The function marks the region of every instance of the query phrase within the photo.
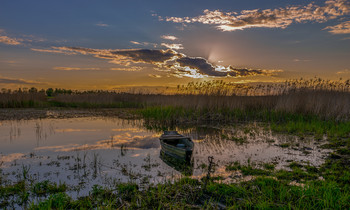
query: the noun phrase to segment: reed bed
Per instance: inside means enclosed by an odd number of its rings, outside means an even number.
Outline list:
[[[224,110],[240,110],[244,112],[259,111],[268,111],[292,113],[306,115],[316,115],[323,119],[333,119],[339,121],[345,121],[349,120],[350,114],[350,80],[345,80],[331,81],[317,78],[307,80],[303,79],[293,80],[288,80],[283,83],[273,84],[241,84],[227,83],[223,81],[213,81],[197,83],[192,82],[185,85],[178,85],[177,91],[168,93],[158,94],[150,93],[149,91],[133,93],[112,91],[76,91],[60,89],[55,90],[51,89],[46,90],[46,94],[52,97],[46,97],[44,91],[31,91],[33,88],[26,91],[17,91],[9,92],[3,91],[0,95],[0,107],[4,108],[19,107],[33,107],[37,106],[58,107],[105,108],[142,108],[146,109],[154,107],[179,107],[190,110],[201,110],[213,115]]]
[[[0,108],[20,108],[39,107],[44,107],[47,96],[46,98],[45,92],[39,92],[21,91],[15,90],[17,91],[4,91],[0,93]]]

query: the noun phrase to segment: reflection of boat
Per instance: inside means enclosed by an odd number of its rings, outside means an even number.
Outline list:
[[[176,158],[172,156],[168,155],[162,150],[160,152],[160,157],[162,161],[168,165],[181,173],[186,176],[191,176],[193,173],[193,161],[187,161],[183,159]]]
[[[190,137],[186,137],[182,135],[175,131],[164,131],[164,134],[161,135],[160,140],[162,151],[166,154],[174,157],[175,158],[182,159],[187,161],[191,161],[194,145],[194,144]]]

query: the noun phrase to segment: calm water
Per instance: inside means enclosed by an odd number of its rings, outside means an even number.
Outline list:
[[[29,172],[31,180],[46,180],[66,182],[76,190],[82,194],[94,184],[112,185],[116,182],[122,182],[133,181],[141,184],[156,183],[172,180],[182,176],[185,172],[160,158],[160,145],[159,140],[160,132],[144,129],[142,121],[129,121],[116,118],[90,117],[62,119],[49,119],[18,121],[0,121],[0,164],[3,175],[9,180],[15,181],[19,179],[24,170]],[[222,128],[209,128],[205,127],[179,131],[185,135],[191,136],[195,144],[193,163],[189,168],[193,178],[201,178],[206,172],[205,164],[208,164],[207,156],[213,156],[215,161],[218,165],[215,173],[224,177],[225,182],[237,181],[241,179],[240,175],[225,172],[225,165],[231,162],[238,161],[245,164],[248,160],[255,163],[275,163],[277,168],[283,168],[290,160],[308,162],[313,165],[320,165],[328,151],[317,148],[319,143],[307,138],[302,140],[297,137],[272,133],[255,124],[248,125],[230,126]],[[286,143],[293,144],[287,148],[282,148],[280,145]]]

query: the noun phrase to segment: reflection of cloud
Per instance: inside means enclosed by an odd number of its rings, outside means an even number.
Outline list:
[[[159,143],[158,136],[156,135],[144,136],[131,136],[130,133],[124,133],[120,135],[115,135],[112,139],[104,140],[97,141],[96,143],[92,144],[79,145],[77,144],[72,144],[61,146],[51,146],[39,147],[34,150],[52,150],[56,152],[68,152],[84,150],[108,149],[120,148],[122,145],[128,148],[133,148],[137,149],[142,148],[142,149],[157,148],[161,145]]]
[[[13,154],[4,155],[0,155],[0,163],[2,162],[6,163],[7,162],[13,162],[15,160],[19,159],[24,158],[25,155],[21,153],[11,153]]]
[[[324,6],[315,5],[311,3],[306,6],[289,6],[285,8],[271,9],[259,10],[261,9],[247,10],[243,10],[239,13],[233,12],[223,12],[219,10],[204,10],[204,15],[191,18],[192,17],[166,17],[165,20],[177,23],[198,23],[214,25],[220,30],[225,31],[243,30],[243,29],[256,27],[275,28],[285,28],[294,23],[302,23],[310,21],[317,22],[324,22],[350,13],[350,6],[348,0],[327,0]]]
[[[34,150],[52,150],[56,152],[65,150],[67,148],[72,148],[80,146],[81,145],[75,144],[67,144],[69,145],[53,146],[44,146],[35,148]]]
[[[91,132],[100,131],[96,129],[72,129],[68,128],[70,129],[55,129],[54,131],[58,133],[71,132]]]
[[[180,49],[184,49],[182,44],[173,44],[161,43],[161,46],[165,46],[167,48],[172,49],[176,49],[176,50]]]
[[[78,71],[80,70],[85,71],[89,71],[93,70],[92,71],[96,70],[100,70],[100,68],[88,68],[72,67],[56,67],[52,68],[55,70],[70,71]]]
[[[125,66],[125,68],[112,68],[115,70],[140,70],[141,67],[135,66],[135,64],[144,64],[153,65],[155,69],[160,71],[169,72],[169,74],[178,77],[184,77],[201,78],[210,76],[213,77],[239,77],[257,75],[273,75],[283,70],[266,70],[256,69],[236,68],[229,66],[223,66],[211,64],[209,61],[204,58],[198,57],[190,57],[182,53],[179,53],[171,49],[164,50],[154,49],[120,49],[114,50],[96,49],[76,47],[57,47],[55,48],[63,52],[67,52],[80,53],[84,55],[91,55],[98,58],[110,60],[108,62]],[[77,68],[69,70],[79,70]],[[68,67],[59,67],[62,68],[70,68]]]
[[[177,37],[170,35],[164,35],[160,37],[163,39],[170,40],[174,40],[179,39]]]
[[[345,21],[347,22],[344,22],[334,26],[329,26],[324,29],[328,29],[330,33],[335,34],[350,34],[350,21]]]

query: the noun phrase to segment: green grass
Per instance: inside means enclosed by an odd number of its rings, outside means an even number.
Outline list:
[[[169,183],[153,185],[148,188],[140,191],[135,184],[130,183],[118,184],[115,189],[111,190],[100,186],[94,186],[89,195],[77,199],[73,199],[65,192],[59,192],[51,194],[46,198],[42,199],[35,203],[31,202],[27,209],[65,209],[78,208],[82,209],[91,208],[104,208],[113,209],[117,208],[134,209],[159,209],[168,208],[175,209],[198,208],[217,208],[219,205],[231,208],[260,208],[325,209],[345,209],[350,207],[350,194],[342,189],[336,182],[316,181],[311,181],[302,186],[298,186],[290,185],[286,182],[267,177],[259,177],[254,180],[237,184],[223,184],[212,182],[208,183],[207,188],[203,190],[202,185],[199,181],[187,178],[181,179],[174,183]]]

